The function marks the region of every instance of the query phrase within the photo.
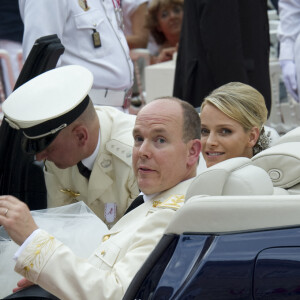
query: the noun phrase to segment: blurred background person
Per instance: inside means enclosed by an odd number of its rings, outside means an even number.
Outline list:
[[[20,70],[18,62],[18,54],[22,51],[22,47],[23,29],[24,31],[23,23],[21,19],[19,11],[18,0],[1,0],[0,3],[0,49],[6,50],[9,56],[13,72],[14,81],[16,81],[19,74]],[[7,97],[11,93],[12,89],[9,78],[7,66],[5,62],[0,59],[0,69],[2,69],[3,79],[4,96]]]
[[[278,4],[279,6],[279,15],[280,21],[278,31],[278,36],[280,43],[280,50],[279,59],[281,67],[283,81],[288,92],[295,100],[299,102],[298,88],[300,85],[300,16],[300,0],[279,0]]]
[[[122,6],[124,22],[124,31],[128,45],[130,49],[141,48],[146,48],[148,43],[149,33],[148,29],[145,26],[145,19],[147,12],[148,0],[122,0]]]
[[[267,0],[189,0],[184,2],[184,14],[175,72],[174,89],[174,96],[187,101],[195,107],[200,107],[203,100],[212,90],[228,82],[237,81],[248,84],[257,89],[264,97],[269,114],[271,107],[271,90],[269,72],[269,55],[270,47],[269,26],[267,10]]]
[[[172,59],[173,55],[177,50],[181,30],[183,15],[183,0],[152,0],[149,5],[148,9],[148,13],[146,21],[146,26],[149,30],[157,46],[155,51],[155,46],[148,46],[153,49],[149,51],[152,55],[152,63],[158,63],[170,60]]]
[[[133,83],[133,67],[129,52],[129,48],[123,30],[123,20],[121,10],[120,1],[108,0],[101,1],[95,0],[76,1],[62,0],[45,0],[41,1],[31,0],[19,0],[20,11],[24,24],[23,50],[25,59],[37,38],[52,34],[57,34],[65,48],[65,52],[61,57],[58,65],[61,66],[73,64],[84,66],[92,72],[94,77],[94,81],[90,96],[95,105],[105,105],[117,107],[123,109],[128,107],[129,94]]]

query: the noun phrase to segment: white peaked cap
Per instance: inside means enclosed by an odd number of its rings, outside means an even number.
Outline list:
[[[45,72],[22,85],[12,93],[4,102],[2,108],[4,113],[5,119],[11,127],[22,130],[24,136],[25,144],[29,142],[34,149],[24,148],[25,152],[35,153],[42,150],[53,141],[59,131],[69,125],[82,114],[89,102],[88,94],[93,84],[93,75],[89,70],[81,66],[73,65],[61,67]],[[37,143],[42,143],[39,145],[33,145]]]

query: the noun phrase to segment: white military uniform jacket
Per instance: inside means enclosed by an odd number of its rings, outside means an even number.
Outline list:
[[[85,202],[94,212],[99,217],[107,224],[113,225],[118,219],[122,217],[126,209],[137,196],[139,191],[132,168],[132,150],[133,142],[132,131],[135,120],[135,116],[123,113],[114,108],[102,106],[95,107],[99,118],[100,126],[100,148],[89,180],[80,174],[77,165],[66,169],[59,169],[51,162],[47,161],[44,170],[47,192],[47,197],[48,207],[55,207],[73,203],[80,200]],[[117,207],[115,222],[107,222],[105,218],[105,208],[108,208],[107,203],[116,203]]]
[[[133,83],[133,66],[130,58],[128,45],[123,31],[118,24],[114,8],[117,4],[117,0],[87,0],[88,9],[85,11],[85,5],[83,0],[44,0],[40,1],[32,0],[19,0],[20,13],[24,23],[23,52],[24,58],[27,57],[36,39],[46,35],[57,34],[66,49],[59,62],[61,66],[73,64],[84,66],[92,72],[94,76],[94,81],[93,88],[100,89],[122,90],[129,89]],[[101,42],[101,47],[95,48],[93,42],[92,35],[95,31],[99,33]]]
[[[146,202],[125,215],[105,236],[98,238],[103,241],[88,261],[76,257],[69,248],[44,231],[39,231],[25,248],[18,258],[15,269],[18,273],[47,290],[61,299],[84,300],[103,299],[118,300],[122,298],[132,279],[161,238],[165,230],[176,211],[184,202],[184,196],[189,185],[193,179],[189,179],[168,190],[157,195],[151,200]]]

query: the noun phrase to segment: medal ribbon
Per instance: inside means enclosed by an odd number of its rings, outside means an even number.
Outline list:
[[[121,8],[121,0],[116,0],[116,2],[115,4],[115,0],[112,0],[114,8],[117,9]]]

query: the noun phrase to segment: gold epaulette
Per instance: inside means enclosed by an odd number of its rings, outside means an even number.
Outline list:
[[[171,196],[165,200],[161,202],[159,201],[155,201],[153,202],[153,206],[159,208],[170,208],[174,210],[176,210],[183,206],[184,202],[184,195],[173,195]]]

